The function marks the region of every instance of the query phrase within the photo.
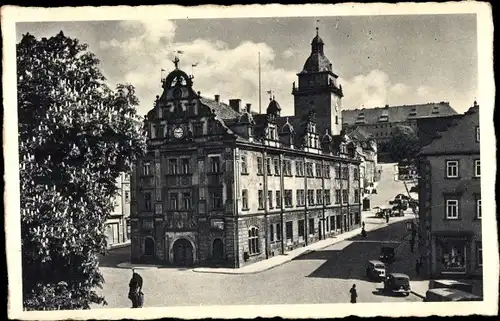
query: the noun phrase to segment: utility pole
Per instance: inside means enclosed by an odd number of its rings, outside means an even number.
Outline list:
[[[261,107],[261,69],[260,56],[260,52],[258,52],[258,88],[259,94],[258,92],[259,106],[259,114],[263,113],[262,112]]]

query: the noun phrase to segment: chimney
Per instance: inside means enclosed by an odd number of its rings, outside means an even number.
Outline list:
[[[389,108],[389,105],[387,104],[386,103],[385,108]]]
[[[220,101],[220,95],[215,95],[214,98],[215,96],[215,100],[218,104]]]
[[[230,99],[229,102],[230,107],[237,112],[239,113],[243,112],[241,110],[241,99]]]
[[[200,98],[201,96],[201,92],[199,91],[198,90],[197,94]]]
[[[247,103],[246,106],[246,110],[249,114],[251,110],[251,103]]]

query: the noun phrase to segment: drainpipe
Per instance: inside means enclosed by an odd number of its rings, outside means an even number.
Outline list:
[[[264,170],[263,181],[264,212],[265,224],[264,230],[265,234],[265,249],[266,259],[270,258],[269,257],[269,247],[268,224],[268,191],[268,187],[267,189],[268,181],[268,169],[267,148],[265,147],[264,146],[263,157]]]
[[[345,221],[343,211],[343,176],[342,163],[340,160],[339,164],[340,178],[340,209],[341,229],[341,234],[345,232]]]
[[[305,222],[304,223],[305,228],[304,235],[306,247],[309,243],[309,232],[310,226],[309,228],[308,209],[308,185],[307,183],[308,179],[307,162],[306,157],[304,152],[304,154],[303,161],[305,173],[304,174],[304,196],[305,200],[304,209],[304,218]]]
[[[279,156],[281,170],[280,173],[280,217],[281,225],[280,223],[281,230],[279,231],[281,246],[282,254],[286,253],[285,252],[284,235],[283,231],[284,227],[284,201],[283,203],[284,197],[284,161],[283,156],[281,153]]]
[[[322,226],[323,234],[322,232],[323,238],[324,239],[326,239],[326,223],[327,225],[325,214],[326,209],[325,198],[325,194],[324,196],[325,190],[325,168],[324,159],[322,159],[321,162],[321,166],[322,191],[322,218],[323,222]]]
[[[240,173],[240,167],[239,165],[240,161],[240,157],[239,148],[235,147],[233,155],[234,177],[233,193],[234,197],[234,203],[233,207],[234,213],[233,212],[234,228],[233,235],[235,244],[234,245],[233,253],[235,261],[235,267],[239,269],[240,263],[239,264],[240,258],[239,251],[239,224],[238,220],[239,216],[238,207],[238,201],[240,197],[240,187],[239,183]]]

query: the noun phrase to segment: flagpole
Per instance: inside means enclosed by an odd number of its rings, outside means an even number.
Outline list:
[[[260,55],[260,51],[258,54],[258,78],[259,85],[258,83],[258,88],[259,94],[258,92],[259,106],[259,114],[261,114],[262,113],[261,108],[261,70]]]

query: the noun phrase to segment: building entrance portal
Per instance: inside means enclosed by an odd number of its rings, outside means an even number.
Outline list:
[[[144,244],[144,255],[147,256],[153,256],[155,251],[155,247],[153,239],[148,237],[148,238],[145,239]]]
[[[193,254],[193,249],[191,244],[188,240],[184,239],[180,239],[176,241],[175,242],[173,246],[173,263],[176,265],[183,266],[187,266],[192,265],[194,261]]]
[[[224,259],[223,258],[223,243],[221,239],[218,238],[213,241],[212,256],[214,261],[215,259],[216,261]]]

